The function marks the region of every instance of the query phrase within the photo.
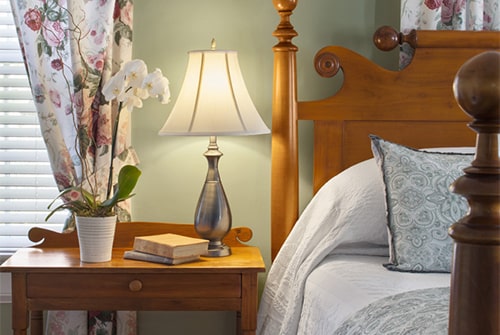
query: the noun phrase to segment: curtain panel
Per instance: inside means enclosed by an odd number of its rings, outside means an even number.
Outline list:
[[[55,180],[60,190],[73,186],[91,184],[104,198],[107,188],[108,173],[114,156],[114,171],[119,171],[123,164],[136,164],[138,161],[129,143],[130,116],[128,112],[121,115],[117,133],[115,152],[111,152],[113,131],[112,127],[118,114],[118,106],[107,103],[101,92],[102,85],[132,56],[132,35],[133,5],[131,0],[10,0],[42,133],[47,149]],[[48,313],[46,333],[50,335],[71,334],[136,335],[136,312],[92,311],[53,311]],[[130,220],[129,205],[125,204],[118,212],[119,220],[123,221]],[[69,218],[68,223],[70,229],[73,223]]]
[[[499,0],[401,0],[401,18],[400,29],[403,33],[407,33],[413,29],[420,30],[485,30],[496,31],[500,30]],[[403,68],[408,65],[414,55],[410,45],[403,45],[400,60],[400,67]]]

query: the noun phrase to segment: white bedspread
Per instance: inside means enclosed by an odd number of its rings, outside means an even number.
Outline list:
[[[328,257],[317,267],[309,275],[305,285],[303,306],[297,333],[301,334],[330,335],[351,315],[369,304],[385,297],[407,291],[426,288],[450,286],[450,275],[443,273],[410,273],[389,271],[381,265],[387,261],[387,257],[346,255],[333,255]]]
[[[302,307],[305,283],[310,274],[325,257],[339,249],[354,244],[368,247],[367,254],[387,254],[387,247],[375,248],[387,244],[387,236],[382,182],[377,170],[374,160],[368,160],[357,165],[331,179],[317,194],[304,211],[277,256],[269,272],[259,309],[257,334],[280,335],[288,335],[297,334]],[[351,173],[354,168],[357,173]]]

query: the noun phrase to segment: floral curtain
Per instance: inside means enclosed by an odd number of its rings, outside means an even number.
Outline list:
[[[499,0],[401,0],[401,31],[406,33],[413,29],[432,30],[500,30],[500,8]],[[401,67],[405,67],[410,61],[414,52],[408,45],[404,45],[402,49],[401,58]]]
[[[10,0],[36,106],[42,133],[48,152],[56,182],[60,189],[87,183],[99,193],[106,193],[111,158],[115,157],[114,165],[117,172],[122,164],[136,164],[137,160],[129,145],[129,114],[123,114],[120,119],[114,156],[111,150],[112,144],[113,124],[118,112],[117,106],[106,102],[101,92],[101,87],[122,64],[132,57],[132,20],[133,6],[130,0],[34,0]],[[63,311],[48,313],[47,334],[124,334],[131,335],[136,333],[136,321],[135,312],[76,312]],[[120,221],[131,218],[126,206],[118,212]]]

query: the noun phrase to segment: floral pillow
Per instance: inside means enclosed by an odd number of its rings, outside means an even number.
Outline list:
[[[390,270],[413,272],[451,272],[451,266],[453,242],[448,233],[449,227],[460,219],[467,213],[468,204],[465,198],[450,191],[449,187],[459,176],[463,175],[463,169],[472,164],[473,154],[432,152],[417,150],[386,141],[371,134],[372,150],[375,158],[381,170],[385,187],[387,217],[388,221],[390,252],[390,259],[388,264],[383,264]]]

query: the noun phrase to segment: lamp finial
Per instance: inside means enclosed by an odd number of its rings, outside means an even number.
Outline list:
[[[215,50],[216,48],[216,40],[214,37],[211,42],[211,50]]]

